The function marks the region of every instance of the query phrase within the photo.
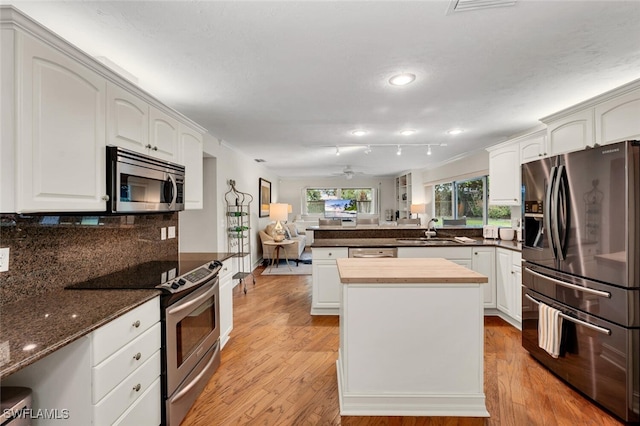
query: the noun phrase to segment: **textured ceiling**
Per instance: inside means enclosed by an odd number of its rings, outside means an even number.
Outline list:
[[[448,13],[450,1],[276,1],[159,1],[84,1],[8,2],[93,56],[107,58],[136,76],[141,87],[206,128],[210,133],[251,158],[260,158],[280,176],[328,176],[351,164],[353,170],[374,175],[389,175],[412,169],[424,169],[499,142],[539,124],[537,119],[640,77],[640,1],[518,1],[514,6]],[[386,81],[399,71],[417,74],[416,82],[404,87],[391,87]],[[405,147],[399,157],[394,146],[376,147],[376,144],[413,144],[448,144],[433,148],[433,155],[427,157],[425,147]],[[342,156],[335,157],[335,145],[372,144],[372,154],[364,155],[364,148],[341,148]],[[365,137],[355,137],[350,132],[360,127],[369,131]],[[412,136],[401,136],[398,132],[406,127],[418,131]],[[452,137],[445,131],[458,127],[466,132]]]

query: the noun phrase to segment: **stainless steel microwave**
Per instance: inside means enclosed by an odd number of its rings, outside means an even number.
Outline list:
[[[132,151],[113,146],[107,146],[106,156],[107,162],[107,212],[128,214],[133,213],[154,213],[180,211],[184,209],[184,190],[185,170],[184,166],[165,161]]]

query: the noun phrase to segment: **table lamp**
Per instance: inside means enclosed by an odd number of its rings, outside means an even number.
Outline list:
[[[420,214],[422,214],[426,213],[426,205],[424,204],[411,204],[410,209],[411,214],[415,213],[418,219],[420,219]]]
[[[288,205],[283,203],[271,203],[269,216],[270,220],[277,222],[274,228],[275,233],[274,237],[274,241],[279,242],[284,240],[284,230],[281,222],[287,220],[288,216]]]

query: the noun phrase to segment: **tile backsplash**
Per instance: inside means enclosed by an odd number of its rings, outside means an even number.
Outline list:
[[[0,304],[13,302],[50,291],[61,289],[68,285],[107,274],[140,263],[153,260],[178,260],[178,238],[161,240],[161,228],[173,226],[178,230],[178,213],[165,214],[102,216],[73,216],[0,214],[0,247],[10,247],[9,272],[0,272]]]

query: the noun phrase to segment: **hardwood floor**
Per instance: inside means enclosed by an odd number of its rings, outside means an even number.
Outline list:
[[[222,352],[222,364],[181,425],[345,425],[349,426],[386,425],[616,425],[622,424],[555,377],[529,356],[520,344],[520,332],[497,317],[485,317],[485,395],[490,418],[416,417],[340,417],[335,363],[339,343],[338,316],[310,316],[311,290],[311,276],[261,276],[262,267],[256,270],[256,285],[248,284],[248,293],[244,295],[239,286],[234,289],[234,327],[230,340]]]

